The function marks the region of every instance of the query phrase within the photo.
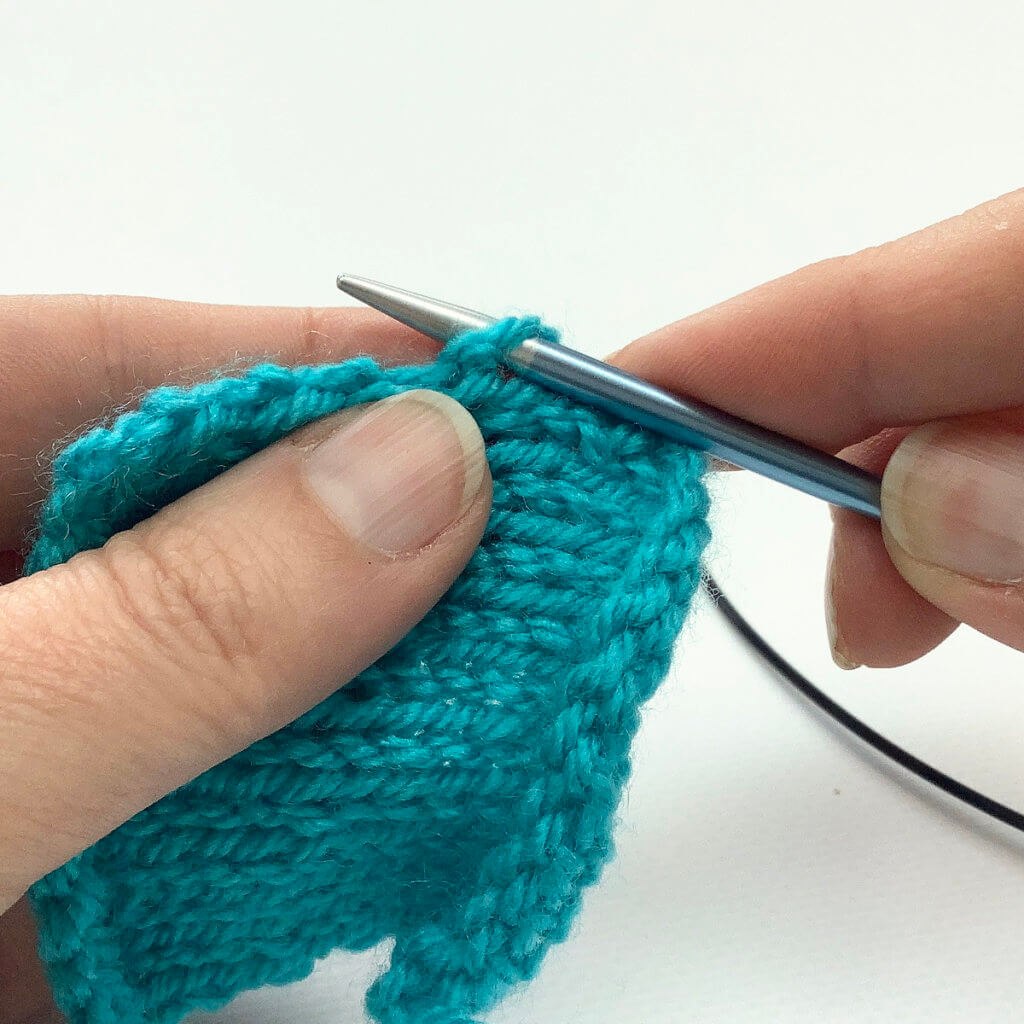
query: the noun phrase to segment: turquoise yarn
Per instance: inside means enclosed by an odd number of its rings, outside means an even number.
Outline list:
[[[494,484],[493,511],[481,546],[447,595],[394,650],[306,715],[162,799],[34,886],[30,895],[40,932],[40,948],[59,1004],[72,1024],[169,1024],[196,1008],[215,1008],[246,988],[297,981],[333,949],[362,950],[394,936],[391,965],[367,994],[368,1010],[381,1024],[469,1024],[513,985],[533,976],[549,946],[565,937],[587,887],[611,854],[610,834],[641,706],[661,680],[699,578],[699,557],[708,537],[702,455],[558,397],[503,370],[501,353],[529,336],[551,333],[532,317],[465,334],[445,347],[435,364],[384,369],[365,356],[339,365],[287,368],[265,364],[188,389],[158,388],[133,411],[80,438],[58,455],[27,571],[41,570],[97,545],[316,416],[415,387],[450,393],[473,413],[485,437]]]

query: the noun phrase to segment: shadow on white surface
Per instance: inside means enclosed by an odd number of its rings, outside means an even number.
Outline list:
[[[307,1024],[363,1024],[367,1019],[363,1007],[365,992],[389,962],[392,943],[390,939],[372,949],[356,954],[339,951],[319,962],[315,971],[308,979],[291,985],[265,988],[241,994],[228,1005],[216,1013],[194,1013],[187,1018],[188,1024],[244,1024],[301,1021]]]

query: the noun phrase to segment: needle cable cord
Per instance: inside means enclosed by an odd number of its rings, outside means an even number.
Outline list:
[[[906,770],[957,800],[1019,831],[1024,833],[1024,814],[983,794],[916,757],[873,729],[844,708],[811,682],[776,650],[767,641],[736,608],[710,573],[705,568],[704,587],[719,611],[739,636],[788,683],[810,702],[870,747]]]

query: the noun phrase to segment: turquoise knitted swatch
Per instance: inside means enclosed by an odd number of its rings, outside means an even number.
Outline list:
[[[27,571],[38,571],[96,546],[302,424],[332,411],[420,387],[446,392],[471,410],[483,433],[494,484],[493,510],[480,548],[445,597],[395,649],[307,714],[154,804],[34,886],[30,894],[40,933],[40,948],[60,1007],[73,1024],[168,1024],[194,1009],[218,1007],[244,989],[299,980],[334,949],[363,950],[393,936],[391,964],[366,996],[369,1012],[383,1024],[470,1024],[510,987],[534,975],[548,947],[566,936],[587,887],[610,856],[612,826],[642,705],[662,679],[699,578],[699,558],[708,537],[702,455],[548,392],[503,370],[501,354],[527,337],[552,334],[534,318],[509,319],[452,341],[434,364],[383,369],[366,356],[337,365],[288,368],[266,364],[187,389],[164,387],[148,394],[137,409],[81,437],[58,455]]]

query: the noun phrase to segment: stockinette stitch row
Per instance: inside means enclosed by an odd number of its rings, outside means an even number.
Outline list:
[[[137,409],[75,441],[58,456],[26,571],[41,570],[97,545],[314,417],[416,387],[447,392],[473,412],[485,439],[494,483],[493,510],[481,546],[446,596],[394,650],[309,713],[154,804],[34,886],[30,894],[56,999],[72,1024],[170,1023],[196,1008],[216,1008],[244,989],[299,980],[330,950],[362,950],[394,936],[390,967],[368,993],[367,1007],[381,1024],[468,1024],[511,986],[533,975],[549,945],[565,937],[586,887],[611,853],[610,833],[641,705],[660,681],[699,578],[699,557],[708,537],[702,456],[556,396],[503,370],[501,354],[530,335],[554,336],[534,318],[519,318],[462,336],[446,346],[435,364],[384,369],[367,357],[332,366],[261,366],[188,389],[158,388]]]

